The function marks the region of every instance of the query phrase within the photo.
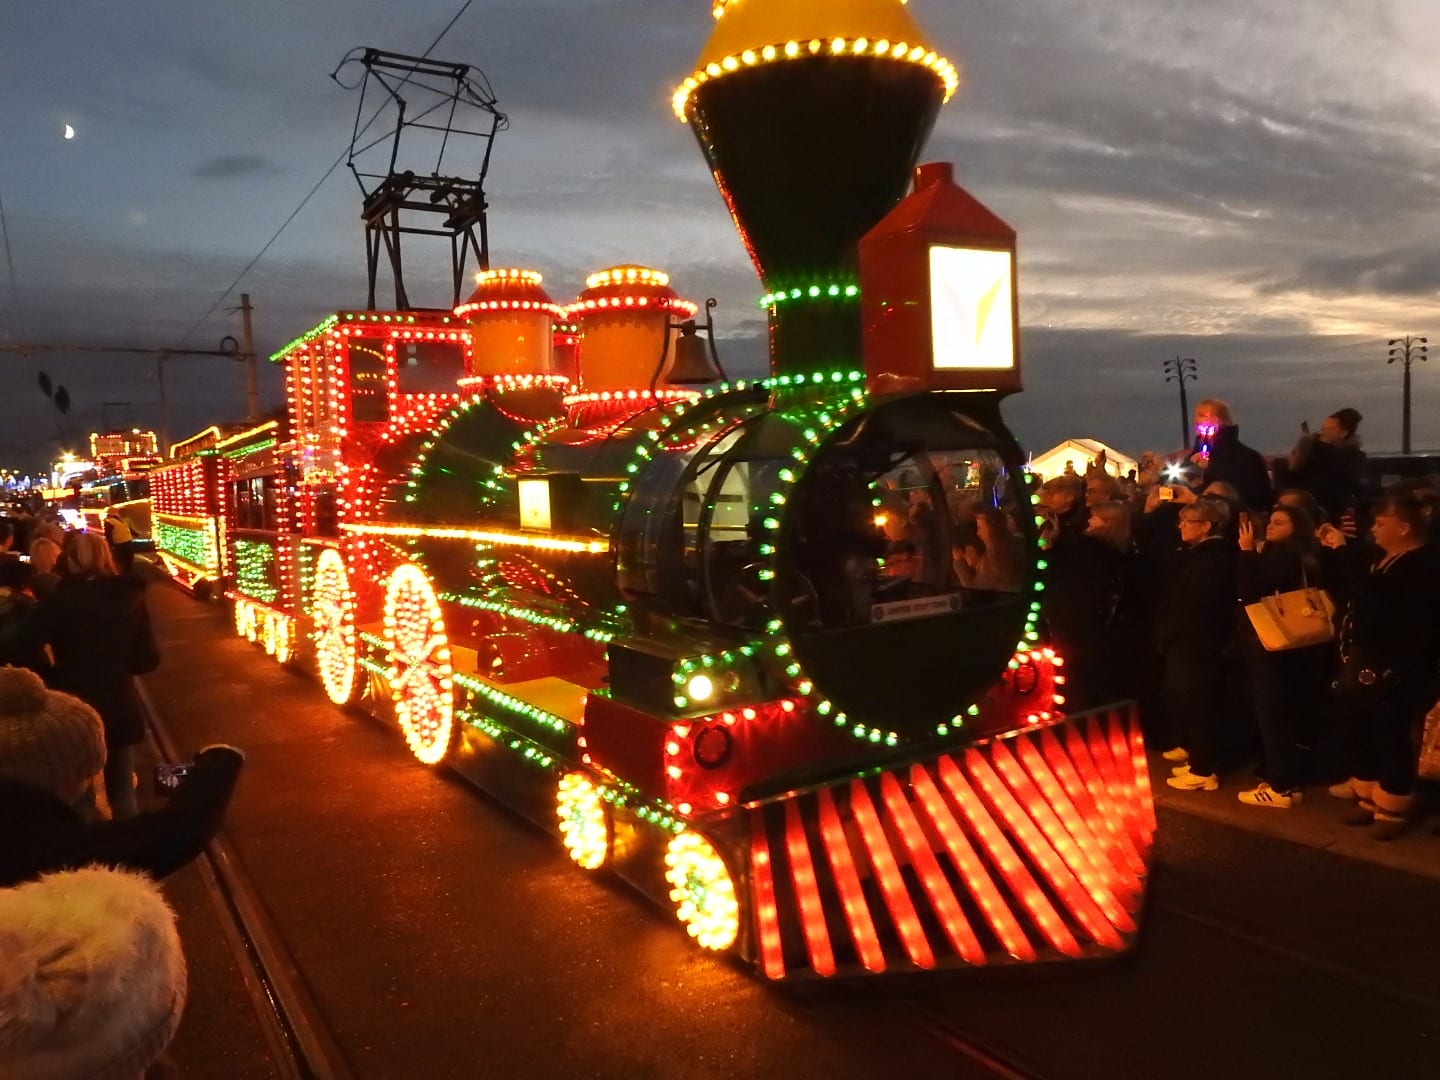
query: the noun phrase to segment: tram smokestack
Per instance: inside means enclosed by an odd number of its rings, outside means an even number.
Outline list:
[[[959,87],[957,69],[930,47],[902,0],[714,0],[717,25],[690,78],[675,92],[675,112],[691,124],[769,298],[772,371],[793,374],[829,369],[859,354],[857,245],[860,238],[900,201],[941,105]]]

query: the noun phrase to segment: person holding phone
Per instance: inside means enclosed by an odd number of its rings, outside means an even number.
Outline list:
[[[1311,434],[1308,422],[1301,422],[1301,433],[1289,456],[1289,485],[1305,490],[1313,496],[1329,521],[1343,528],[1347,515],[1352,523],[1348,535],[1357,535],[1358,527],[1355,521],[1361,500],[1366,459],[1357,430],[1363,416],[1354,408],[1341,408],[1321,422],[1319,433]]]
[[[1285,651],[1266,651],[1248,619],[1240,619],[1236,645],[1246,668],[1262,749],[1262,783],[1237,795],[1241,803],[1262,808],[1289,809],[1301,800],[1307,765],[1305,747],[1314,745],[1313,721],[1320,709],[1330,650],[1329,643]],[[1238,533],[1237,593],[1241,604],[1257,603],[1263,597],[1321,585],[1319,549],[1313,521],[1303,510],[1277,505],[1260,531],[1249,512],[1242,512]]]
[[[1427,524],[1422,505],[1410,495],[1389,495],[1377,500],[1372,511],[1373,549],[1356,544],[1343,545],[1339,534],[1327,534],[1327,543],[1355,555],[1341,562],[1353,571],[1348,610],[1340,631],[1341,668],[1334,684],[1337,708],[1345,732],[1350,778],[1329,788],[1332,795],[1358,799],[1359,807],[1349,823],[1374,826],[1370,833],[1375,839],[1392,840],[1410,824],[1415,802],[1418,760],[1413,733],[1440,693],[1440,548],[1426,542]]]
[[[1212,398],[1201,401],[1194,411],[1196,438],[1190,460],[1204,471],[1198,486],[1201,490],[1218,481],[1232,485],[1238,493],[1242,504],[1253,509],[1266,509],[1271,505],[1272,483],[1268,467],[1263,455],[1240,441],[1240,429],[1227,402]]]
[[[69,694],[48,690],[38,676],[24,668],[0,667],[0,838],[0,887],[6,887],[50,873],[96,863],[142,871],[161,878],[194,859],[218,829],[241,770],[245,755],[233,746],[213,745],[198,752],[192,767],[163,807],[122,820],[96,820],[87,812],[88,796],[107,761],[103,723],[93,708]]]

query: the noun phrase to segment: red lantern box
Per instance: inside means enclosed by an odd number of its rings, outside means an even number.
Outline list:
[[[917,168],[914,191],[860,240],[859,249],[864,368],[871,393],[892,393],[932,389],[1013,392],[1021,390],[1018,305],[1015,270],[1016,232],[956,183],[950,163],[932,163]]]

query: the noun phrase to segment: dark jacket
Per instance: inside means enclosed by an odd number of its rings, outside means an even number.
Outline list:
[[[1226,646],[1233,627],[1236,592],[1236,550],[1226,538],[1214,538],[1180,549],[1170,563],[1165,580],[1161,583],[1162,597],[1156,612],[1155,630],[1156,642],[1162,651],[1181,646],[1218,652]]]
[[[1209,459],[1202,480],[1201,489],[1214,482],[1225,482],[1235,487],[1244,505],[1250,509],[1267,510],[1272,506],[1272,482],[1266,461],[1260,453],[1240,442],[1238,425],[1227,425],[1219,428],[1212,442]],[[1196,450],[1200,448],[1197,441]]]
[[[0,584],[0,664],[25,667],[42,674],[46,671],[47,665],[42,646],[35,641],[33,626],[37,606],[36,601],[21,588]]]
[[[72,808],[46,792],[12,780],[0,778],[0,887],[7,887],[55,871],[96,864],[140,870],[161,878],[195,858],[218,828],[237,781],[244,757],[229,747],[211,747],[197,755],[194,767],[163,808],[120,821],[87,822]]]
[[[1236,620],[1238,645],[1251,664],[1269,664],[1283,671],[1288,678],[1318,677],[1332,656],[1332,643],[1326,642],[1298,649],[1269,652],[1265,650],[1243,606],[1258,602],[1264,597],[1306,588],[1325,588],[1327,579],[1319,553],[1307,554],[1299,544],[1284,541],[1266,543],[1261,551],[1239,551],[1237,558],[1237,587],[1240,604]]]
[[[104,722],[107,746],[120,747],[137,744],[144,735],[144,717],[131,676],[154,668],[158,653],[140,579],[128,575],[84,579],[66,578],[37,609],[33,623],[36,639],[51,646],[55,664],[47,679],[52,688],[76,695],[96,709]]]
[[[1081,711],[1132,696],[1131,681],[1127,677],[1136,662],[1136,648],[1143,623],[1143,599],[1140,592],[1135,553],[1122,552],[1109,543],[1088,535],[1060,535],[1048,555],[1044,612],[1051,639],[1065,662],[1067,711]]]
[[[1237,558],[1237,578],[1238,598],[1243,603],[1254,603],[1267,596],[1308,587],[1323,587],[1323,582],[1318,558],[1307,558],[1296,543],[1266,543],[1261,551],[1239,551]]]
[[[1352,578],[1349,589],[1349,609],[1342,630],[1342,650],[1358,663],[1382,671],[1390,671],[1420,694],[1434,685],[1440,663],[1440,549],[1425,545],[1399,557],[1381,570],[1382,555]]]
[[[1332,523],[1338,523],[1347,511],[1354,512],[1361,505],[1366,457],[1361,449],[1358,437],[1352,436],[1339,443],[1331,444],[1309,435],[1302,437],[1293,454],[1296,464],[1290,471],[1289,483],[1310,493]]]

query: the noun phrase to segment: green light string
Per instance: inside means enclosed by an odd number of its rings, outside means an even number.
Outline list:
[[[217,564],[213,530],[184,527],[158,521],[155,527],[157,545],[161,551],[170,553],[207,572],[213,572]]]
[[[676,834],[686,831],[686,824],[673,814],[673,808],[667,803],[655,803],[645,800],[638,788],[605,771],[608,781],[599,781],[596,785],[602,799],[618,808],[625,808],[642,820]]]
[[[767,505],[751,507],[753,512],[763,513],[761,555],[769,565],[758,574],[762,581],[775,579],[775,561],[784,508],[806,466],[829,436],[841,428],[848,414],[868,403],[861,372],[853,371],[782,377],[774,381],[778,404],[784,406],[786,398],[799,397],[806,391],[821,391],[820,400],[799,401],[780,412],[797,430],[788,450],[795,465],[781,469],[777,475],[785,486],[769,494]],[[894,748],[902,738],[897,732],[856,722],[818,692],[796,657],[793,643],[784,630],[783,621],[775,617],[766,623],[762,654],[771,663],[781,667],[790,686],[800,697],[809,699],[818,716],[828,717],[837,728],[845,729],[858,740]]]
[[[514,752],[525,760],[543,769],[550,770],[556,765],[556,757],[544,747],[485,715],[470,709],[457,710],[457,718],[487,735],[499,745]]]
[[[384,677],[388,676],[388,668],[384,665],[377,662],[367,657],[357,657],[359,665],[377,676]]]
[[[236,565],[236,587],[239,592],[265,603],[273,603],[280,591],[269,579],[269,570],[275,559],[275,551],[269,544],[246,540],[237,540],[235,545]]]
[[[483,698],[490,704],[561,734],[570,732],[574,725],[564,718],[528,703],[488,684],[473,676],[456,672],[453,676],[454,682],[474,694]]]
[[[296,338],[268,357],[269,362],[277,362],[285,358],[288,353],[298,347],[309,343],[320,337],[339,322],[338,316],[332,314],[315,327]]]
[[[273,447],[278,444],[278,439],[273,436],[259,442],[243,446],[233,450],[220,451],[223,457],[230,458],[241,457],[260,452]]]
[[[682,418],[714,403],[717,398],[765,384],[738,380],[732,384],[727,383],[707,388],[697,398],[658,406],[664,410],[657,428],[646,431],[645,439],[638,441],[631,460],[624,467],[626,478],[619,481],[612,509],[616,529],[618,529],[622,510],[631,487],[631,482],[650,459],[660,443]]]
[[[421,445],[415,459],[409,469],[409,478],[406,483],[404,502],[413,503],[418,492],[419,480],[423,478],[430,454],[450,428],[456,422],[485,400],[484,392],[477,392],[458,403],[447,413],[437,418],[434,429]]]
[[[575,620],[532,609],[483,598],[452,593],[441,593],[438,598],[442,601],[456,604],[464,607],[488,611],[517,619],[562,633],[578,633],[590,640],[607,644],[617,636],[615,632],[597,627],[583,627]]]
[[[858,284],[843,282],[841,283],[817,283],[802,287],[775,290],[763,296],[757,304],[764,309],[795,301],[806,300],[832,300],[855,299],[860,295],[860,289]]]

